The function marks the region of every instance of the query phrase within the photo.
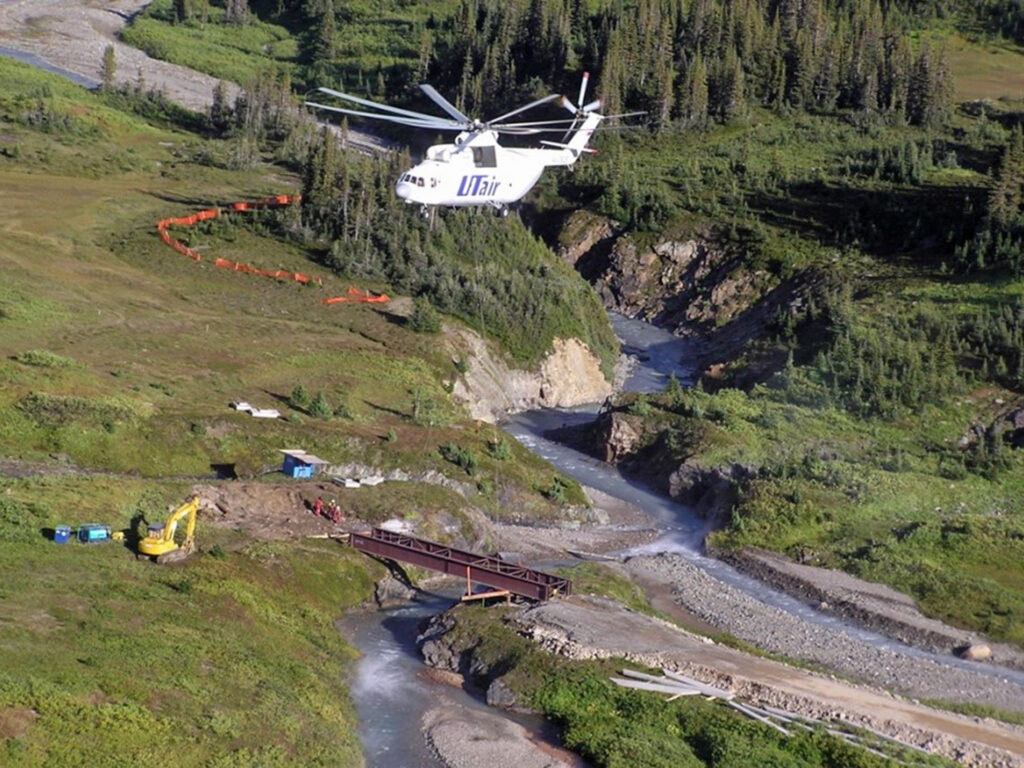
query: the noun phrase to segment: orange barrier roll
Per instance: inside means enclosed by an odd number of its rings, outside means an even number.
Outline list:
[[[374,294],[367,292],[361,292],[353,287],[349,287],[347,296],[334,297],[321,300],[321,304],[328,305],[339,303],[387,303],[391,299],[385,294]]]
[[[220,207],[200,211],[185,217],[173,217],[160,220],[157,226],[162,241],[178,252],[197,262],[202,260],[202,256],[174,238],[167,230],[170,226],[186,227],[219,217],[221,212]],[[312,282],[322,285],[322,280],[300,273],[283,270],[262,270],[243,263],[216,257],[213,263],[216,267],[225,269],[298,282],[304,284]],[[277,195],[263,198],[250,202],[236,202],[229,205],[231,211],[243,212],[266,207],[281,207],[302,201],[300,195]],[[331,304],[343,302],[370,303],[385,303],[391,300],[386,294],[374,294],[349,287],[347,296],[331,298],[322,300],[321,304]]]

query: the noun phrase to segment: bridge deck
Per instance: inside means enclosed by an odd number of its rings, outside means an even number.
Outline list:
[[[536,600],[546,600],[555,595],[571,595],[571,581],[555,575],[517,565],[492,557],[456,549],[434,542],[378,528],[368,532],[351,534],[350,542],[357,550],[465,578],[470,581]]]

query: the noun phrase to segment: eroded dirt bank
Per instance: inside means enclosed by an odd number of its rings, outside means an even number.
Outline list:
[[[1007,644],[996,643],[976,633],[950,626],[922,614],[911,597],[883,584],[867,582],[840,571],[797,563],[779,554],[753,548],[745,548],[724,558],[731,564],[762,581],[818,607],[821,611],[839,616],[907,644],[939,654],[962,652],[968,648],[987,648],[991,654],[987,661],[1020,670],[1024,668],[1024,652]]]

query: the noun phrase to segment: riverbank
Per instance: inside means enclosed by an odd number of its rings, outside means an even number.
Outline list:
[[[1019,649],[1004,643],[996,643],[976,633],[951,626],[922,614],[911,597],[885,585],[862,580],[841,571],[797,563],[776,553],[749,547],[725,556],[726,561],[763,582],[807,602],[822,612],[840,617],[909,645],[938,654],[974,655],[976,659],[1024,671],[1024,653]]]
[[[957,664],[953,657],[944,665],[930,657],[918,656],[899,646],[879,647],[839,628],[835,622],[810,622],[767,604],[715,578],[679,554],[663,553],[658,555],[629,558],[624,564],[624,570],[669,588],[675,602],[720,632],[727,633],[764,651],[832,672],[840,677],[915,698],[938,699],[964,703],[971,702],[1009,711],[1024,711],[1024,685],[1001,678],[979,662]]]
[[[477,768],[482,765],[491,768],[582,768],[585,764],[571,753],[538,740],[525,728],[500,714],[478,711],[451,704],[433,708],[423,715],[422,724],[427,743],[447,768]]]
[[[56,69],[57,73],[74,75],[77,82],[94,85],[101,83],[104,51],[107,46],[113,46],[116,64],[115,81],[120,84],[142,83],[163,93],[170,100],[194,111],[206,111],[212,102],[217,79],[189,68],[158,60],[119,40],[120,30],[148,4],[148,0],[114,0],[101,6],[91,6],[76,0],[9,0],[0,4],[0,43],[11,51],[28,53]],[[227,84],[228,96],[232,103],[238,92],[237,85]]]

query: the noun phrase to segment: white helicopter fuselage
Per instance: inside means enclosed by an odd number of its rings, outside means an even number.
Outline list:
[[[424,160],[400,176],[395,187],[396,195],[410,204],[459,207],[489,205],[502,208],[518,201],[530,191],[547,167],[572,165],[583,151],[601,116],[592,113],[575,133],[569,143],[552,149],[503,147],[498,144],[498,133],[487,130],[460,133],[454,144],[431,145]]]
[[[431,146],[422,162],[402,173],[395,186],[396,195],[407,203],[420,205],[425,215],[431,206],[460,207],[490,205],[507,215],[509,205],[518,201],[530,191],[548,166],[572,166],[582,153],[595,151],[587,148],[587,143],[604,117],[595,111],[601,106],[600,98],[588,104],[583,103],[589,75],[584,73],[576,106],[563,96],[549,94],[486,122],[469,118],[428,84],[420,84],[420,89],[449,115],[443,117],[383,104],[321,86],[318,91],[374,111],[357,110],[350,107],[337,107],[310,101],[305,102],[307,106],[355,117],[379,120],[422,129],[458,132],[454,143]],[[566,130],[567,143],[541,141],[545,148],[524,148],[502,147],[499,143],[499,134],[528,135]],[[508,122],[511,117],[560,98],[562,105],[574,115],[571,120]],[[553,127],[569,122],[567,129]]]

